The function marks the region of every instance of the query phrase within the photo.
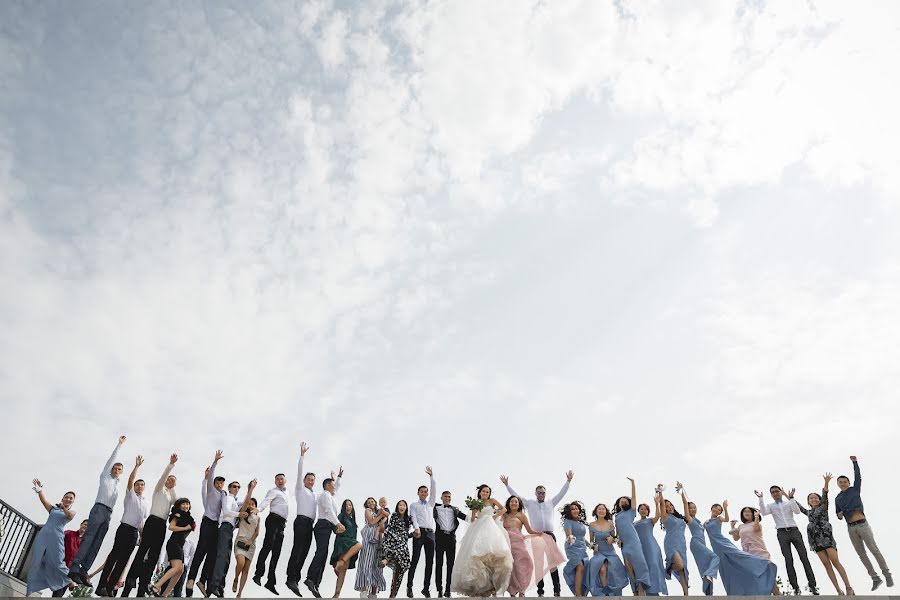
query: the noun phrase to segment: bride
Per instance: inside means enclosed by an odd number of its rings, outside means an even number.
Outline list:
[[[508,535],[498,519],[502,517],[505,512],[503,505],[491,497],[491,488],[484,484],[478,487],[478,498],[485,506],[479,511],[471,510],[470,518],[471,522],[460,544],[453,571],[452,592],[472,597],[478,597],[502,595],[507,591],[513,566],[513,561]]]

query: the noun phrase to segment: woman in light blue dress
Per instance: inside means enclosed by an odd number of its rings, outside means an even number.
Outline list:
[[[722,523],[729,521],[727,500],[720,504],[712,504],[710,518],[704,525],[712,547],[720,562],[719,569],[726,592],[729,596],[764,595],[772,595],[776,578],[776,566],[770,561],[764,558],[752,555],[737,548],[721,531]]]
[[[719,566],[719,557],[705,544],[705,530],[696,517],[697,509],[694,503],[688,501],[683,486],[678,484],[681,489],[681,494],[687,526],[691,533],[690,548],[703,580],[703,590],[706,595],[713,595],[713,580],[717,577]]]
[[[27,596],[50,588],[54,597],[62,597],[71,582],[68,576],[69,568],[65,565],[64,536],[65,525],[76,515],[71,509],[75,499],[75,493],[70,491],[65,493],[60,503],[53,505],[45,498],[41,482],[37,479],[33,479],[33,488],[44,507],[48,512],[48,519],[36,537],[32,549],[32,561],[27,580]]]
[[[586,585],[592,596],[622,596],[622,591],[629,583],[628,574],[624,564],[615,550],[615,532],[612,516],[606,505],[601,503],[594,508],[593,515],[597,519],[588,525],[590,538],[594,551],[594,555],[588,562],[586,574]]]
[[[568,561],[564,566],[563,573],[566,583],[574,595],[578,597],[584,596],[586,587],[584,574],[586,562],[588,558],[585,539],[586,527],[586,515],[584,507],[580,501],[574,501],[565,505],[561,511],[563,518],[563,526],[566,536],[564,547]]]
[[[687,547],[685,539],[685,532],[686,524],[685,517],[676,511],[674,505],[660,493],[660,498],[663,508],[661,515],[662,527],[665,531],[664,548],[666,571],[666,578],[670,579],[673,573],[681,585],[684,597],[688,595]]]
[[[645,559],[648,566],[650,581],[649,587],[645,590],[647,595],[668,595],[665,572],[666,572],[661,550],[653,534],[653,529],[660,518],[661,510],[660,506],[661,500],[660,492],[654,495],[655,512],[651,519],[649,505],[643,503],[638,506],[638,512],[640,519],[633,524],[638,534]]]
[[[632,589],[635,595],[645,596],[651,583],[649,569],[644,554],[639,536],[634,526],[636,497],[636,487],[634,479],[628,478],[631,483],[631,498],[624,496],[617,498],[613,511],[618,539],[620,543],[625,564],[632,581]]]

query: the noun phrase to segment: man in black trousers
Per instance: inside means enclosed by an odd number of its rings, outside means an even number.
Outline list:
[[[344,533],[345,527],[338,521],[338,508],[335,504],[334,497],[337,487],[335,478],[329,477],[323,481],[323,491],[318,495],[317,503],[318,519],[313,530],[316,543],[316,549],[313,559],[307,572],[307,577],[304,583],[316,598],[322,598],[319,589],[327,560],[331,536],[333,532]],[[339,468],[338,480],[342,474],[342,468]]]
[[[453,568],[456,550],[456,532],[460,521],[465,521],[466,514],[456,507],[451,505],[451,492],[443,491],[441,497],[441,504],[434,507],[433,516],[437,526],[435,530],[435,550],[436,560],[435,583],[438,596],[449,598],[450,594]],[[446,589],[442,584],[442,571],[445,553],[447,560]]]
[[[253,581],[258,585],[262,586],[261,578],[266,571],[266,560],[271,552],[271,559],[265,588],[275,595],[280,595],[275,587],[276,581],[275,573],[282,547],[289,508],[285,474],[280,473],[275,476],[275,487],[268,492],[258,507],[260,514],[268,508],[270,512],[265,521],[265,532],[262,547],[259,554]]]

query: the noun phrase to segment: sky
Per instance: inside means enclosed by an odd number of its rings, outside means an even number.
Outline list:
[[[343,494],[359,503],[369,495],[411,499],[431,464],[440,488],[452,490],[458,503],[485,481],[502,497],[498,476],[506,473],[517,488],[561,485],[567,468],[576,470],[568,499],[612,502],[634,477],[645,500],[657,482],[681,481],[701,507],[728,498],[734,508],[755,502],[753,491],[777,483],[805,494],[820,489],[823,472],[850,473],[849,454],[859,455],[866,481],[865,508],[887,560],[900,561],[895,525],[896,391],[900,385],[900,168],[900,84],[894,75],[900,50],[900,5],[893,2],[630,2],[367,2],[73,3],[49,1],[0,3],[0,401],[3,413],[0,497],[36,520],[44,520],[29,481],[40,476],[51,498],[74,488],[80,517],[88,515],[100,469],[120,434],[128,434],[122,462],[144,455],[143,476],[153,482],[175,450],[180,493],[196,498],[204,468],[221,447],[223,476],[267,485],[283,470],[292,486],[300,440],[310,443],[307,466],[320,474],[344,465]],[[869,586],[841,523],[835,523],[838,548],[858,593]],[[783,574],[772,522],[767,520],[767,542]],[[831,590],[822,566],[812,557],[822,590]]]

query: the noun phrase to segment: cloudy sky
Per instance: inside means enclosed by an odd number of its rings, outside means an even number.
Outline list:
[[[312,445],[307,465],[321,474],[343,463],[347,496],[412,497],[427,463],[459,500],[505,471],[518,488],[561,485],[566,468],[577,471],[570,498],[612,502],[633,475],[645,496],[656,482],[681,478],[702,507],[726,497],[736,506],[754,501],[752,490],[777,482],[805,493],[819,488],[823,471],[850,472],[849,454],[859,454],[867,479],[865,504],[887,558],[900,566],[895,525],[896,391],[900,386],[900,168],[900,85],[894,75],[900,50],[900,7],[895,3],[718,1],[682,3],[620,2],[247,2],[219,3],[3,2],[0,9],[0,395],[3,409],[2,498],[36,519],[44,519],[28,482],[40,475],[52,497],[74,487],[81,516],[89,512],[99,471],[120,432],[129,435],[124,461],[143,453],[147,479],[155,479],[172,450],[179,452],[180,492],[193,496],[216,447],[225,450],[222,473],[243,481],[294,472],[300,439]],[[858,592],[869,588],[842,525],[836,527],[839,547]]]

